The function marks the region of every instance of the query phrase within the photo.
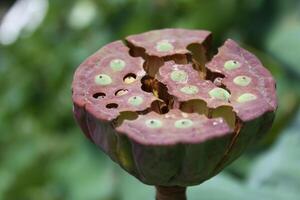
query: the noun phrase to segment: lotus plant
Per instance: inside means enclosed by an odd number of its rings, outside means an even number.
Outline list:
[[[242,48],[230,38],[219,49],[217,55],[212,55],[211,43],[212,39],[210,32],[202,30],[170,29],[163,29],[130,36],[123,41],[115,41],[103,47],[79,66],[75,73],[72,88],[72,97],[74,105],[74,115],[82,130],[89,139],[98,146],[114,161],[119,164],[122,168],[145,184],[156,186],[156,200],[179,200],[186,199],[186,187],[200,184],[217,174],[233,161],[238,158],[253,141],[265,134],[272,124],[277,106],[275,81],[270,73],[254,55]]]

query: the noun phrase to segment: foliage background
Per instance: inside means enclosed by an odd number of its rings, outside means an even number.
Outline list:
[[[2,200],[113,200],[154,199],[154,189],[141,183],[124,172],[84,137],[73,119],[70,86],[74,70],[84,59],[105,44],[128,35],[158,28],[176,27],[212,30],[214,34],[215,46],[219,46],[228,37],[238,41],[247,49],[255,53],[276,78],[279,98],[279,108],[275,123],[268,135],[248,150],[244,155],[216,177],[199,186],[191,187],[188,192],[189,199],[224,200],[254,200],[298,200],[300,195],[300,114],[299,110],[300,58],[300,1],[296,0],[154,0],[76,0],[72,1],[50,0],[18,0],[27,8],[19,11],[10,23],[10,29],[4,29],[3,25],[8,12],[16,5],[14,1],[1,0],[0,5],[0,43],[0,196]],[[40,1],[45,3],[45,18],[40,15],[41,9],[35,9],[29,23],[40,17],[41,23],[35,27],[25,24],[15,39],[7,40],[11,36],[10,32],[26,17],[26,9]]]

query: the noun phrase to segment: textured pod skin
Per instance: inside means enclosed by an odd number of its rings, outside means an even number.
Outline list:
[[[217,174],[225,167],[241,155],[252,142],[263,135],[270,127],[273,121],[277,105],[275,86],[275,82],[270,74],[255,56],[240,47],[233,40],[227,40],[210,62],[208,54],[211,35],[208,31],[196,31],[181,29],[164,29],[126,37],[127,46],[119,40],[105,46],[89,58],[76,70],[72,86],[72,97],[74,105],[74,115],[84,134],[124,169],[146,184],[166,186],[187,186],[199,184]]]

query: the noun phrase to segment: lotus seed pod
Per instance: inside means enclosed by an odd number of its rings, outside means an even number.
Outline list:
[[[130,36],[126,38],[125,42],[117,41],[103,47],[79,66],[75,73],[72,85],[72,97],[74,105],[74,115],[82,130],[89,139],[99,147],[125,170],[146,184],[158,186],[179,186],[184,187],[202,183],[215,175],[240,156],[252,142],[263,135],[271,126],[277,106],[275,82],[271,75],[256,57],[232,40],[227,40],[214,57],[210,57],[210,48],[211,34],[207,31],[178,29],[163,29]]]

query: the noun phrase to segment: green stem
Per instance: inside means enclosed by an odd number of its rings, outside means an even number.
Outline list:
[[[165,186],[156,186],[156,200],[187,200],[186,193],[186,187],[174,186],[167,187]]]

